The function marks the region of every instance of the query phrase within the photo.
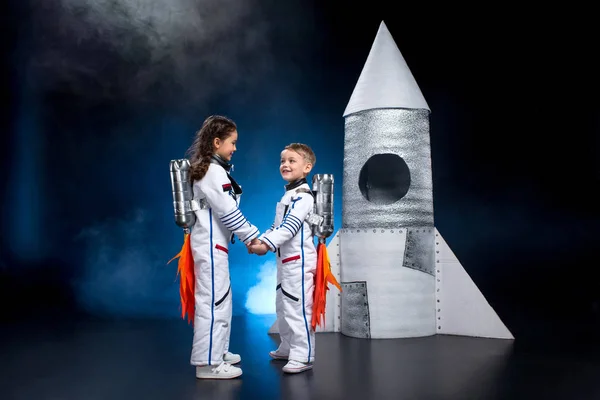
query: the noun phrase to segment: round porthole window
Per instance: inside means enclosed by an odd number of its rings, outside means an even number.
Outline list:
[[[358,184],[362,195],[367,200],[376,204],[390,204],[398,201],[406,195],[410,186],[410,172],[407,164],[401,157],[395,154],[376,154],[369,158],[360,171]]]

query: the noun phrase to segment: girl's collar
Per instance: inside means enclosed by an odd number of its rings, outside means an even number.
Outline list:
[[[233,165],[229,163],[220,156],[217,154],[213,154],[211,158],[211,161],[221,166],[228,172],[233,171]]]

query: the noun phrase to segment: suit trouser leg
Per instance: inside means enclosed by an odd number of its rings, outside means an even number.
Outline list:
[[[280,286],[278,286],[276,294],[276,308],[278,327],[281,342],[279,347],[277,351],[278,353],[288,355],[290,350],[291,330],[286,320],[284,315],[283,304],[283,297],[282,292]]]
[[[213,260],[212,262],[202,263],[195,269],[196,281],[194,331],[191,358],[191,364],[196,366],[207,365],[219,365],[223,360],[223,356],[228,345],[232,314],[232,299],[228,273],[224,274],[217,269],[228,271],[228,265],[222,260]]]
[[[230,289],[229,296],[229,300],[228,298],[229,305],[228,314],[227,327],[225,335],[225,341],[223,350],[223,354],[226,354],[229,350],[229,346],[231,333],[232,313],[232,293]]]
[[[315,333],[311,327],[314,286],[314,274],[305,272],[304,265],[300,264],[295,266],[290,265],[281,286],[282,299],[281,303],[285,324],[289,329],[289,342],[290,348],[289,359],[306,363],[314,361]]]

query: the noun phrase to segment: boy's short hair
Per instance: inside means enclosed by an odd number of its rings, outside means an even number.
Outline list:
[[[300,143],[291,143],[284,148],[284,150],[290,150],[295,152],[299,154],[304,158],[306,162],[311,164],[314,168],[316,161],[316,157],[314,153],[310,147],[304,144]]]

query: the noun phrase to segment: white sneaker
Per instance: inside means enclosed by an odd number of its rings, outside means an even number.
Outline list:
[[[311,363],[303,363],[298,361],[292,360],[290,360],[282,369],[284,372],[289,373],[299,373],[313,368],[313,364]]]
[[[270,357],[276,360],[288,360],[288,355],[279,353],[278,353],[276,349],[275,351],[270,351],[269,353]]]
[[[223,357],[223,361],[228,363],[232,365],[236,364],[240,362],[241,362],[241,357],[240,355],[229,352],[226,352]]]
[[[200,366],[196,366],[196,377],[199,379],[232,379],[242,375],[242,370],[226,362],[222,362],[219,366],[216,367],[212,365]]]

